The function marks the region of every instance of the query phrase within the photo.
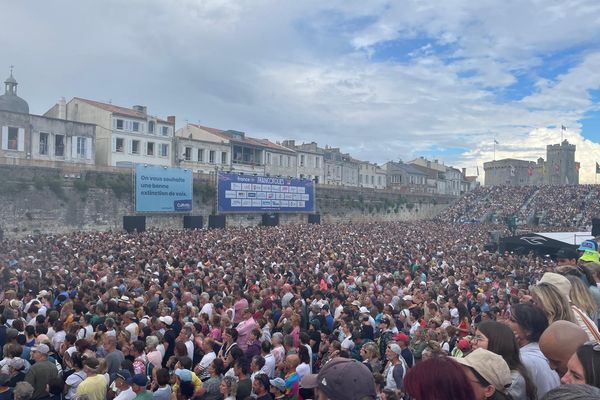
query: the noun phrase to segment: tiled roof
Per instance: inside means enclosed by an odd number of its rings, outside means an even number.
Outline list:
[[[78,100],[99,108],[112,113],[134,118],[146,120],[147,118],[151,116],[130,108],[122,107],[107,103],[100,102],[82,98],[76,97],[74,98]],[[156,118],[157,122],[165,124],[173,125],[165,120],[160,119]]]
[[[205,126],[194,124],[189,124],[206,131],[233,142],[241,143],[254,146],[265,147],[281,152],[291,153],[295,153],[293,150],[269,141],[268,139],[258,139],[252,138],[245,136],[241,139],[237,137],[233,137],[229,135],[226,131],[220,129],[207,127]]]

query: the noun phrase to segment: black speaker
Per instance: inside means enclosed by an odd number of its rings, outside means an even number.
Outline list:
[[[123,216],[123,228],[126,232],[131,233],[136,231],[138,232],[144,232],[146,227],[146,216]]]
[[[216,229],[225,228],[226,226],[226,216],[224,215],[209,215],[208,226],[211,229]]]
[[[593,218],[592,221],[592,228],[591,235],[595,237],[600,236],[600,218]]]
[[[272,227],[280,225],[279,224],[279,214],[274,213],[276,214],[263,214],[262,217],[262,226],[268,226]]]
[[[202,229],[203,227],[203,217],[201,216],[191,216],[187,215],[189,216],[184,216],[183,221],[183,225],[184,229]]]
[[[308,223],[311,224],[320,224],[320,214],[309,214],[308,217]]]

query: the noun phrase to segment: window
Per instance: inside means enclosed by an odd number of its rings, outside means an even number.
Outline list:
[[[190,147],[185,147],[184,154],[184,159],[185,161],[189,161],[191,160],[192,148]]]
[[[320,158],[321,157],[315,157],[315,166],[316,168],[320,168],[320,163],[321,165]]]
[[[221,155],[221,164],[225,165],[226,163],[227,165],[227,152],[222,152]]]
[[[165,126],[163,126],[161,132],[163,136],[168,136],[169,134],[169,127]]]
[[[48,155],[48,143],[49,135],[48,133],[40,132],[39,137],[39,154],[42,155]]]
[[[62,157],[64,157],[65,145],[64,135],[55,135],[55,143],[54,147],[55,151],[55,156]]]
[[[146,154],[150,156],[154,156],[154,142],[147,142],[146,150]]]
[[[214,150],[210,150],[209,153],[209,162],[210,164],[214,164],[215,162],[215,152]]]
[[[135,132],[139,132],[140,130],[140,123],[138,122],[132,122],[132,131]]]
[[[10,150],[18,150],[18,128],[12,127],[8,127],[8,145],[7,149]]]
[[[303,167],[305,163],[305,157],[304,155],[300,155],[300,166]]]
[[[168,157],[169,155],[169,145],[167,144],[161,144],[160,147],[160,156],[163,157]]]
[[[85,158],[86,156],[86,138],[84,137],[77,137],[77,141],[76,144],[77,148],[76,153],[77,158]]]
[[[362,178],[363,178],[362,174],[359,174],[359,183],[362,184]]]
[[[148,132],[153,134],[155,130],[155,122],[153,121],[149,121],[148,124]]]
[[[125,129],[124,128],[124,120],[120,119],[117,119],[116,122],[116,129],[121,130]]]
[[[271,153],[266,153],[267,157],[266,163],[267,165],[271,165]]]
[[[197,158],[198,162],[204,162],[204,149],[200,148],[197,152]]]
[[[138,140],[132,140],[131,143],[131,153],[134,154],[139,154],[140,152],[140,141]]]
[[[115,142],[116,146],[115,147],[115,151],[119,153],[123,153],[124,151],[124,139],[122,138],[116,138]]]

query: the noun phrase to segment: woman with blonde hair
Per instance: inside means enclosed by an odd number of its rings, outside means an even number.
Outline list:
[[[530,288],[531,295],[536,305],[543,309],[548,319],[549,324],[559,320],[565,320],[571,322],[576,323],[574,314],[570,306],[569,301],[554,285],[548,283],[542,282]]]
[[[374,342],[368,342],[361,347],[360,354],[363,359],[363,363],[374,373],[379,373],[382,369],[382,365],[379,356],[379,350],[377,346]]]
[[[593,321],[598,321],[598,307],[588,288],[581,279],[573,275],[567,275],[566,277],[571,283],[570,297],[573,304],[588,315]]]

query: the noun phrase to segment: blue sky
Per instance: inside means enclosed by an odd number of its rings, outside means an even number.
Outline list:
[[[409,160],[420,155],[442,160],[449,165],[468,168],[470,173],[493,157],[492,139],[497,137],[496,157],[535,159],[544,155],[546,144],[560,141],[560,125],[569,127],[564,136],[579,147],[575,157],[582,163],[582,181],[593,182],[592,168],[600,157],[600,41],[600,2],[592,0],[574,2],[526,0],[488,3],[465,0],[432,1],[264,0],[145,0],[86,2],[73,0],[41,1],[3,3],[4,29],[19,35],[0,35],[5,74],[13,63],[20,93],[29,103],[33,113],[45,113],[62,95],[68,99],[77,96],[127,106],[144,103],[155,116],[176,115],[179,128],[187,121],[224,129],[234,129],[273,140],[293,139],[338,147],[359,159],[380,163],[395,159]],[[28,29],[23,30],[21,21],[27,21]]]

